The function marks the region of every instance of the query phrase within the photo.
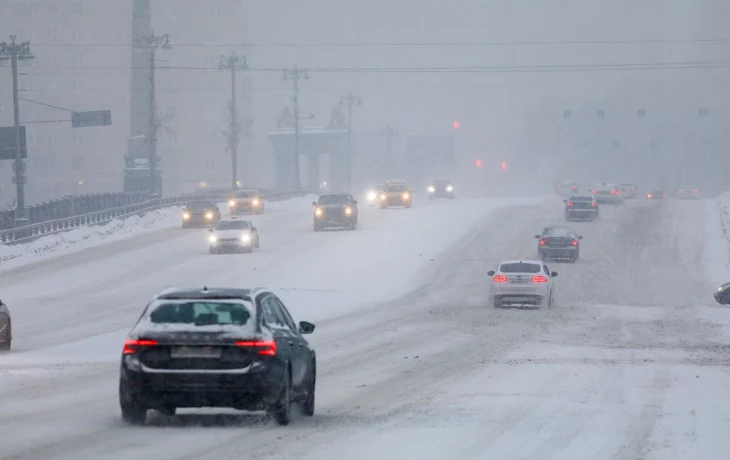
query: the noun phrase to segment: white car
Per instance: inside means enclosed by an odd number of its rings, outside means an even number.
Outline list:
[[[257,228],[249,221],[237,219],[233,217],[229,219],[220,221],[215,227],[210,229],[209,244],[209,250],[210,254],[217,254],[231,252],[241,252],[252,253],[254,248],[259,248],[259,236]]]
[[[591,190],[591,193],[598,204],[623,204],[624,200],[621,189],[617,184],[599,183],[594,186]]]
[[[501,308],[510,305],[526,305],[539,307],[544,306],[551,308],[554,302],[554,293],[555,289],[554,278],[558,276],[558,272],[550,272],[546,264],[538,260],[507,260],[501,262],[497,270],[487,272],[491,276],[490,303],[496,308]]]

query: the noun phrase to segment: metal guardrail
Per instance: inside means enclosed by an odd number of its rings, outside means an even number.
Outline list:
[[[0,244],[12,245],[28,242],[44,236],[64,232],[78,227],[104,224],[116,219],[121,219],[135,215],[141,216],[148,212],[153,211],[167,207],[186,204],[191,201],[200,200],[222,201],[227,199],[230,192],[226,193],[214,193],[190,195],[141,201],[135,203],[74,216],[40,222],[20,227],[0,231]],[[283,192],[268,192],[260,191],[263,200],[280,200],[308,195],[309,191]]]

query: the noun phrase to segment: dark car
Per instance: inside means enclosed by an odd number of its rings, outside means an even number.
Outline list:
[[[316,354],[302,335],[314,332],[314,325],[307,322],[296,324],[280,299],[272,292],[262,289],[203,288],[192,289],[168,289],[154,297],[144,310],[125,341],[121,360],[119,398],[123,421],[132,424],[143,425],[148,409],[155,409],[169,416],[174,415],[177,408],[220,407],[251,411],[266,410],[280,426],[290,423],[291,403],[300,404],[304,415],[311,417],[314,413],[316,374]]]
[[[538,241],[538,256],[542,261],[551,260],[567,260],[574,262],[579,259],[580,247],[579,240],[584,239],[571,227],[545,227],[540,235],[534,235]]]
[[[182,213],[182,224],[183,228],[209,226],[217,224],[221,219],[221,214],[217,205],[210,201],[194,201],[187,204]]]
[[[572,194],[578,193],[578,184],[573,181],[562,181],[554,184],[554,190],[558,195],[563,196],[569,196]]]
[[[722,305],[726,305],[730,304],[730,283],[726,283],[721,286],[717,290],[714,295],[715,299],[718,303]]]
[[[650,191],[647,195],[647,199],[654,200],[662,200],[667,199],[667,195],[664,191],[658,190],[653,190],[655,191]]]
[[[564,213],[566,221],[581,220],[596,220],[599,216],[599,206],[595,199],[591,196],[575,195],[564,201],[565,205]]]
[[[452,181],[446,180],[435,180],[430,183],[427,189],[427,193],[428,199],[441,198],[455,199],[454,185]]]
[[[11,320],[10,313],[6,305],[0,300],[0,351],[6,351],[10,350],[11,346],[12,338],[12,325]]]
[[[326,228],[346,228],[350,230],[355,230],[358,223],[358,214],[357,201],[349,194],[326,194],[319,197],[318,201],[311,203],[314,207],[313,216],[313,227],[315,232],[321,231]]]

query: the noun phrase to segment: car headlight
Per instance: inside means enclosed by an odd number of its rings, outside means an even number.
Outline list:
[[[253,206],[258,206],[260,203],[258,199],[254,199],[253,202]]]
[[[387,195],[385,194],[381,194],[380,196],[380,200],[383,201],[385,201],[387,199]]]
[[[250,235],[248,234],[243,234],[241,238],[243,242],[247,242],[250,241]]]
[[[212,244],[213,243],[217,242],[217,237],[213,235],[212,234],[209,238],[209,240]]]
[[[316,208],[314,212],[315,216],[319,216],[318,217],[322,216],[322,209],[320,208]]]
[[[453,190],[453,186],[450,185],[446,187],[446,191],[448,192],[452,192]]]
[[[367,198],[369,201],[373,201],[375,200],[377,196],[375,192],[373,191],[369,191],[367,194]]]
[[[428,188],[428,192],[433,193],[435,192],[435,187],[433,186],[429,186]]]
[[[410,198],[410,194],[408,193],[404,193],[402,196],[404,200],[408,200]]]
[[[236,204],[237,203],[233,200],[229,200],[229,206],[234,207]]]
[[[182,217],[183,217],[184,220],[189,220],[191,216],[190,215],[188,212],[184,212]]]
[[[344,210],[345,214],[347,215],[351,215],[352,213],[352,209],[350,207],[346,207]]]
[[[213,218],[213,214],[212,212],[208,212],[205,214],[205,218],[209,220]]]

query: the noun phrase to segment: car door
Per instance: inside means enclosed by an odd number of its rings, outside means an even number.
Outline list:
[[[249,228],[251,229],[251,240],[252,246],[257,247],[259,246],[259,237],[258,230],[255,226],[251,221],[248,221]]]
[[[272,303],[283,323],[286,327],[289,334],[290,345],[294,359],[292,361],[292,377],[295,388],[304,388],[308,381],[311,359],[308,343],[301,335],[296,325],[284,305],[278,297],[272,295]]]
[[[551,276],[551,272],[549,270],[548,266],[545,264],[543,264],[543,271],[548,280],[549,290],[551,294],[554,292],[554,288],[553,279]]]
[[[358,217],[358,209],[356,201],[352,195],[349,195],[348,198],[351,208],[352,208],[355,220],[357,221]]]
[[[258,297],[263,320],[268,328],[273,334],[277,349],[277,354],[282,356],[285,361],[291,363],[295,360],[292,345],[292,338],[287,326],[282,323],[282,319],[278,316],[273,294],[267,293]]]

